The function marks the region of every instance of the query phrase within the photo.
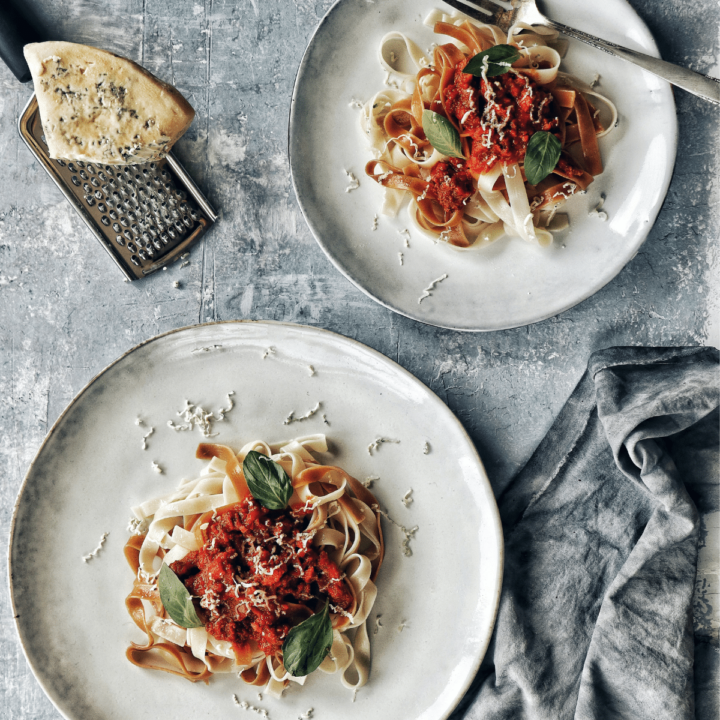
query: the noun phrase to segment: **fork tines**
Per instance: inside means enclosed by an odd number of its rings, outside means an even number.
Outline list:
[[[507,2],[488,0],[444,0],[445,3],[475,19],[485,23],[496,23],[499,18],[509,10],[512,11],[512,6]]]

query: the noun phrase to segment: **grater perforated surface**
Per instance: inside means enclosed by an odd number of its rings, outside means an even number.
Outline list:
[[[33,96],[19,119],[19,130],[25,142],[112,257],[128,279],[141,278],[180,258],[213,224],[218,216],[189,176],[171,153],[162,161],[137,165],[117,166],[50,159],[45,141],[36,100]]]

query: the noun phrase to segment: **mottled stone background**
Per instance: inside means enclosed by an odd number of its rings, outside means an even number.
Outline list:
[[[222,219],[192,254],[190,263],[137,283],[123,283],[117,269],[21,142],[15,123],[31,92],[0,66],[0,500],[1,574],[6,578],[6,548],[13,502],[27,468],[45,434],[65,406],[95,373],[135,344],[170,329],[205,321],[245,318],[288,321],[319,326],[359,340],[402,364],[446,401],[473,437],[498,493],[539,442],[582,373],[591,351],[613,345],[719,345],[718,241],[720,234],[720,109],[680,91],[676,94],[680,129],[679,153],[673,181],[659,218],[636,258],[603,291],[559,317],[525,328],[486,334],[459,334],[422,325],[389,312],[358,291],[334,269],[313,240],[295,201],[289,176],[286,130],[293,80],[307,42],[332,0],[27,0],[48,37],[98,45],[132,58],[180,88],[197,110],[197,119],[177,147],[178,156],[222,214]],[[629,0],[654,33],[664,58],[720,77],[719,0]],[[0,583],[0,718],[59,718],[35,681],[18,644],[5,580]],[[696,630],[707,639],[702,663],[718,665],[717,574],[719,502],[716,496],[706,508],[696,606]]]

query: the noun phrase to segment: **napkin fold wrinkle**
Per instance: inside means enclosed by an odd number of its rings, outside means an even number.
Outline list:
[[[642,348],[618,347],[593,353],[586,372],[543,441],[500,499],[506,552],[503,588],[494,634],[480,672],[454,717],[488,720],[693,720],[695,713],[693,602],[700,516],[690,493],[717,509],[718,486],[719,354],[714,348]],[[718,682],[703,676],[702,718],[718,718],[718,702],[711,699]]]

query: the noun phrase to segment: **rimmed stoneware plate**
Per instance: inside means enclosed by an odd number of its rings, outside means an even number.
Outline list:
[[[271,720],[294,720],[313,706],[316,718],[445,719],[471,683],[490,639],[502,582],[502,534],[496,505],[482,463],[459,421],[433,393],[397,364],[362,345],[326,331],[289,324],[236,322],[197,326],[164,334],[133,349],[94,378],[58,419],[33,462],[21,490],[14,513],[10,552],[11,592],[20,640],[36,678],[61,713],[72,720],[185,719],[228,717],[237,711],[231,695],[268,710]],[[355,700],[334,675],[312,674],[303,688],[292,686],[281,700],[262,698],[234,675],[216,675],[207,686],[132,666],[124,657],[129,641],[143,639],[123,606],[134,579],[123,557],[131,506],[174,489],[182,478],[195,476],[203,465],[194,456],[200,432],[175,432],[167,426],[188,399],[208,410],[224,406],[227,392],[234,391],[235,405],[213,440],[238,448],[249,439],[276,441],[325,431],[333,452],[327,459],[361,478],[379,476],[373,488],[383,508],[401,525],[418,528],[409,558],[401,553],[402,532],[386,521],[386,559],[378,579],[379,595],[371,617],[372,675]],[[320,401],[322,409],[313,418],[287,426],[283,424],[290,411],[302,416]],[[382,444],[371,455],[367,446],[380,436],[400,442]],[[81,561],[110,532],[100,553],[87,563]],[[414,502],[406,508],[401,499],[411,487]],[[155,430],[142,451],[142,437],[152,426]],[[161,475],[152,470],[153,461],[164,469]],[[382,626],[373,634],[379,614]]]
[[[464,331],[492,331],[530,324],[558,314],[592,295],[605,285],[634,257],[656,218],[670,182],[677,145],[677,120],[670,86],[647,72],[573,40],[561,68],[588,82],[600,74],[599,91],[613,99],[620,113],[619,127],[599,142],[606,171],[590,186],[587,195],[574,197],[561,211],[569,213],[570,229],[557,235],[553,246],[544,250],[518,239],[503,239],[484,249],[462,252],[437,244],[418,231],[412,231],[409,249],[398,232],[410,226],[405,208],[396,219],[380,218],[377,231],[372,231],[373,216],[381,210],[381,188],[363,174],[370,156],[359,127],[359,110],[351,106],[352,99],[367,100],[384,87],[384,74],[377,59],[380,40],[388,31],[401,31],[417,41],[423,51],[439,38],[422,23],[430,9],[444,6],[439,0],[338,0],[321,22],[304,55],[295,84],[289,129],[290,166],[299,204],[317,241],[335,266],[359,288],[389,309],[424,323]],[[548,0],[543,4],[550,18],[655,56],[659,54],[650,32],[625,0]],[[608,223],[588,216],[603,193]],[[419,304],[423,290],[443,274],[448,276]],[[347,169],[360,180],[360,187],[348,193]]]

